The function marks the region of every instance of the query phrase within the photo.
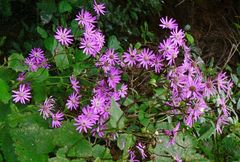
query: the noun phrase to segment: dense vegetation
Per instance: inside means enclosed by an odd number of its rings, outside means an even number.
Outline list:
[[[240,94],[239,31],[240,27],[239,18],[226,20],[228,24],[229,37],[209,34],[207,38],[201,38],[194,29],[196,25],[176,19],[182,15],[175,16],[171,12],[171,5],[176,7],[189,2],[171,3],[158,0],[140,1],[93,1],[41,0],[35,3],[28,1],[18,1],[14,3],[2,0],[0,4],[2,22],[0,42],[1,65],[0,70],[0,161],[13,162],[43,162],[48,161],[52,162],[117,161],[129,161],[133,162],[144,161],[240,161],[240,125],[239,121],[240,107]],[[217,51],[223,56],[205,55],[215,45],[220,49],[228,52]],[[203,6],[210,3],[195,1],[191,4]],[[14,12],[19,6],[23,7],[19,15]],[[203,45],[199,38],[209,43],[208,48]],[[212,27],[207,31],[213,34]],[[240,13],[234,10],[235,16]],[[237,2],[231,1],[237,6]],[[222,42],[225,46],[219,46]]]

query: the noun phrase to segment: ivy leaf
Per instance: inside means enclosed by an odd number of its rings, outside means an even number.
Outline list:
[[[189,43],[192,45],[194,44],[194,39],[192,35],[186,32],[185,35]]]
[[[48,34],[47,33],[44,29],[39,26],[37,26],[37,31],[42,38],[47,38]]]
[[[72,5],[71,7],[70,3],[67,2],[69,1],[63,0],[59,3],[59,7],[58,8],[60,13],[69,12],[73,11],[72,10]]]
[[[112,99],[111,103],[110,114],[110,122],[109,120],[111,127],[115,128],[119,128],[120,129],[124,128],[124,124],[125,118],[123,115],[125,114],[123,112],[114,100]]]
[[[49,50],[53,55],[55,51],[55,49],[57,46],[57,41],[52,37],[48,37],[48,38],[44,40],[44,44],[46,49]]]
[[[14,53],[12,54],[8,57],[8,67],[18,72],[21,71],[27,70],[27,67],[24,63],[24,56],[23,58],[22,54]]]
[[[70,157],[91,157],[92,155],[92,147],[90,143],[86,140],[84,139],[82,139],[74,145],[69,151],[67,155]]]
[[[114,35],[112,36],[110,36],[108,42],[108,48],[111,48],[117,50],[123,48],[120,46],[120,42],[118,41],[116,36]]]
[[[11,96],[11,94],[9,92],[9,86],[8,85],[4,80],[0,79],[0,101],[6,104],[10,100]]]
[[[132,134],[121,134],[118,138],[117,142],[117,146],[121,149],[119,150],[123,150],[123,156],[127,156],[126,157],[128,156],[128,152],[129,148],[133,146],[135,143],[135,141]]]
[[[46,87],[44,83],[34,82],[32,82],[31,87],[31,88],[33,92],[33,99],[36,103],[40,103],[41,102],[46,98],[47,94],[46,89],[42,87]]]
[[[95,145],[92,149],[92,154],[95,158],[99,158],[97,157],[102,158],[111,158],[110,150],[106,147],[99,145]]]

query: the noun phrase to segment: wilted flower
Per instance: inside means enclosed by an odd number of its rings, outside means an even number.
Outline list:
[[[52,97],[51,95],[50,97],[45,99],[44,103],[40,105],[40,109],[38,110],[40,113],[40,115],[43,115],[44,120],[45,119],[50,117],[48,116],[52,114],[51,110],[54,108],[55,101]]]

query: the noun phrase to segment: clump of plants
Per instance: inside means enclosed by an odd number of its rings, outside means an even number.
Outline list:
[[[115,36],[105,36],[97,24],[99,17],[108,14],[104,3],[93,2],[93,12],[88,11],[83,8],[77,13],[75,19],[68,23],[57,25],[54,34],[46,33],[45,29],[38,30],[44,39],[44,47],[36,47],[32,49],[26,58],[19,54],[15,53],[8,58],[8,70],[11,69],[19,73],[17,79],[12,81],[12,102],[10,101],[11,110],[20,116],[20,121],[14,121],[14,115],[8,119],[14,128],[24,132],[23,128],[29,128],[29,123],[36,123],[38,128],[47,130],[46,138],[54,138],[47,152],[49,157],[49,152],[55,155],[50,160],[60,161],[60,159],[67,161],[80,159],[88,161],[108,161],[115,160],[124,161],[128,160],[132,162],[153,160],[158,161],[186,161],[207,160],[207,157],[197,150],[195,137],[206,138],[223,133],[224,126],[234,122],[234,110],[231,105],[231,99],[233,83],[225,72],[210,71],[203,62],[197,60],[193,57],[189,46],[190,40],[189,34],[185,33],[173,18],[165,17],[160,18],[159,30],[165,30],[167,34],[161,42],[154,42],[157,48],[142,47],[141,43],[129,44],[129,49],[123,49]],[[43,119],[30,119],[30,114],[26,115],[28,111],[34,113],[39,112]],[[41,156],[32,161],[45,161],[46,152]],[[7,105],[11,96],[7,95],[1,98]],[[10,132],[13,140],[17,141],[16,132]],[[20,145],[16,144],[16,148],[24,147],[28,144],[20,142]],[[17,160],[23,161],[27,160],[29,156],[27,155]],[[21,152],[18,148],[16,152],[20,157]],[[2,80],[2,86],[6,83]],[[41,136],[41,140],[45,139]]]

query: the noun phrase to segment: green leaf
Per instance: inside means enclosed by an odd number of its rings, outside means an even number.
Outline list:
[[[60,157],[56,157],[48,159],[48,162],[68,162],[70,161],[66,158]]]
[[[41,127],[40,127],[36,124],[25,124],[21,127],[11,130],[11,135],[14,142],[15,150],[16,154],[18,155],[18,159],[23,162],[27,162],[26,161],[30,162],[43,161],[47,161],[48,157],[48,153],[53,151],[54,147],[52,143],[52,130],[45,129]]]
[[[72,5],[71,7],[70,3],[67,2],[69,1],[63,0],[59,3],[59,7],[58,8],[60,13],[69,12],[73,11],[72,10]]]
[[[186,32],[185,35],[189,43],[192,45],[194,44],[194,39],[192,35]]]
[[[141,45],[141,44],[142,43],[138,42],[134,45],[134,48],[139,49],[140,49]]]
[[[238,81],[239,81],[238,77],[234,74],[231,73],[231,77],[235,85],[238,85]]]
[[[115,128],[119,128],[120,129],[124,128],[124,123],[125,119],[123,111],[122,111],[116,102],[112,99],[111,101],[110,116],[110,120],[109,120],[111,127]]]
[[[69,62],[66,54],[59,54],[54,57],[56,64],[57,67],[61,70],[63,70],[69,68]]]
[[[200,131],[203,131],[199,133],[201,133],[201,137],[200,135],[199,140],[208,139],[212,136],[213,133],[214,135],[215,129],[213,122],[210,126],[203,126],[205,125],[202,126]]]
[[[132,134],[122,134],[118,137],[117,141],[117,145],[120,150],[123,150],[123,156],[128,156],[128,152],[129,148],[133,146],[135,143],[135,141]]]
[[[120,42],[118,41],[116,36],[114,35],[112,36],[110,36],[108,42],[108,48],[111,48],[117,50],[123,48],[120,46]]]
[[[92,149],[92,154],[95,158],[99,158],[97,157],[102,158],[111,158],[110,150],[106,147],[99,145],[95,145]]]
[[[74,126],[72,122],[66,121],[68,122],[63,122],[62,127],[54,130],[54,132],[53,143],[58,146],[71,146],[75,144],[83,138],[81,134],[80,134],[76,131],[76,127]]]
[[[46,49],[49,50],[53,55],[55,53],[55,49],[57,46],[57,41],[52,37],[48,37],[48,38],[44,40],[44,44]]]
[[[239,111],[240,107],[240,99],[239,97],[237,104],[237,108]]]
[[[37,26],[37,31],[42,38],[47,38],[48,34],[47,33],[44,29],[39,26]]]
[[[84,139],[82,139],[74,145],[69,151],[67,155],[70,157],[91,157],[92,155],[92,147],[90,143],[86,140]]]
[[[26,75],[26,80],[29,80],[37,82],[42,82],[48,79],[49,75],[49,74],[48,70],[43,68],[39,68],[36,72],[27,72]]]
[[[27,70],[27,67],[24,63],[24,56],[23,58],[22,54],[14,53],[12,54],[8,57],[8,67],[18,72],[21,71]]]
[[[31,87],[33,94],[33,101],[34,99],[35,103],[39,103],[44,101],[44,100],[47,96],[46,88],[42,88],[45,87],[46,87],[44,83],[34,82],[32,82]]]
[[[11,96],[11,94],[9,92],[9,86],[8,85],[4,80],[0,79],[0,101],[6,104],[10,100]]]

